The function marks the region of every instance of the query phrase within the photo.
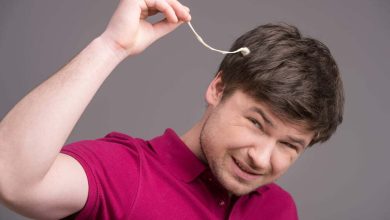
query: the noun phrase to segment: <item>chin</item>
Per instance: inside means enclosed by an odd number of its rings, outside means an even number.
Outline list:
[[[227,191],[228,190],[231,194],[234,194],[236,196],[241,196],[246,195],[255,190],[256,188],[246,186],[235,184],[236,185],[230,184],[232,185],[223,185]]]
[[[220,183],[227,191],[236,196],[242,196],[250,193],[251,192],[256,190],[258,188],[253,186],[240,182],[232,177],[230,176],[223,176],[216,175],[217,178]]]

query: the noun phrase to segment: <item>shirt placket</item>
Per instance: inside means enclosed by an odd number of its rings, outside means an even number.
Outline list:
[[[217,208],[220,212],[219,212],[221,217],[224,217],[221,219],[226,219],[229,215],[228,211],[229,213],[230,199],[227,190],[224,189],[215,178],[211,173],[210,171],[206,171],[204,174],[204,178],[207,183],[208,186],[209,184],[210,189],[212,192],[214,199],[215,204]]]

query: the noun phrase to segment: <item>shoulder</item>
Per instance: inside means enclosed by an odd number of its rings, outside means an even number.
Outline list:
[[[110,160],[115,159],[111,156],[120,157],[127,156],[131,155],[136,156],[139,152],[141,142],[137,139],[125,134],[117,132],[111,132],[104,137],[94,140],[84,140],[72,143],[67,145],[62,148],[61,152],[69,154],[75,154],[79,156],[88,157],[84,159],[87,159],[93,157],[97,157],[103,160],[107,159]]]
[[[286,219],[293,220],[298,219],[298,214],[296,205],[292,195],[280,186],[274,183],[269,184],[262,187],[261,191],[265,204],[268,208],[267,209],[269,214],[273,217],[277,216],[277,218],[269,218],[272,219]]]
[[[140,154],[142,154],[143,140],[118,132],[111,132],[102,138],[94,140],[84,140],[72,143],[63,147],[61,153],[66,154],[76,159],[83,168],[87,176],[89,189],[87,203],[81,212],[77,213],[78,218],[86,216],[89,218],[106,217],[109,219],[116,219],[129,209],[136,197],[139,184],[140,166]],[[104,204],[116,204],[114,212],[111,207]]]
[[[86,171],[91,170],[96,176],[99,172],[100,175],[110,175],[117,173],[130,172],[134,174],[139,172],[140,149],[142,149],[142,141],[125,134],[117,132],[111,132],[104,137],[94,140],[84,140],[72,143],[63,147],[60,152],[73,157],[83,166]]]
[[[272,196],[272,198],[280,201],[284,201],[286,203],[295,203],[293,198],[291,194],[280,186],[277,184],[275,183],[271,183],[267,185],[268,189],[269,196]]]

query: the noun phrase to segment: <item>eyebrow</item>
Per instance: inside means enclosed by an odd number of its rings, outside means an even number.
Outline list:
[[[250,112],[251,111],[258,113],[266,122],[274,128],[275,128],[275,126],[269,118],[261,108],[254,106],[250,108]],[[290,140],[289,141],[299,144],[303,149],[306,146],[305,141],[302,139],[296,138],[289,136],[286,137]]]
[[[275,128],[274,124],[272,122],[267,116],[262,109],[259,108],[255,106],[254,106],[250,108],[250,111],[256,112],[257,113],[261,115],[261,116],[266,122],[267,123],[273,127]]]
[[[298,144],[301,145],[302,148],[305,148],[306,145],[304,140],[302,139],[297,139],[293,137],[289,136],[286,137],[290,140],[290,141]]]

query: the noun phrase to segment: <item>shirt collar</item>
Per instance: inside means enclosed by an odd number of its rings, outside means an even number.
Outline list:
[[[162,162],[173,175],[185,182],[190,182],[199,176],[202,172],[206,170],[207,166],[200,161],[196,156],[180,138],[173,129],[167,128],[163,135],[154,138],[148,141],[148,142],[157,153],[159,156]]]
[[[201,175],[205,171],[209,168],[196,157],[196,156],[181,139],[175,132],[172,128],[167,128],[163,135],[154,138],[148,141],[148,142],[157,153],[159,156],[162,162],[172,174],[183,181],[189,183]],[[264,193],[270,189],[269,187],[273,183],[267,184],[257,188],[252,193],[260,194]]]

